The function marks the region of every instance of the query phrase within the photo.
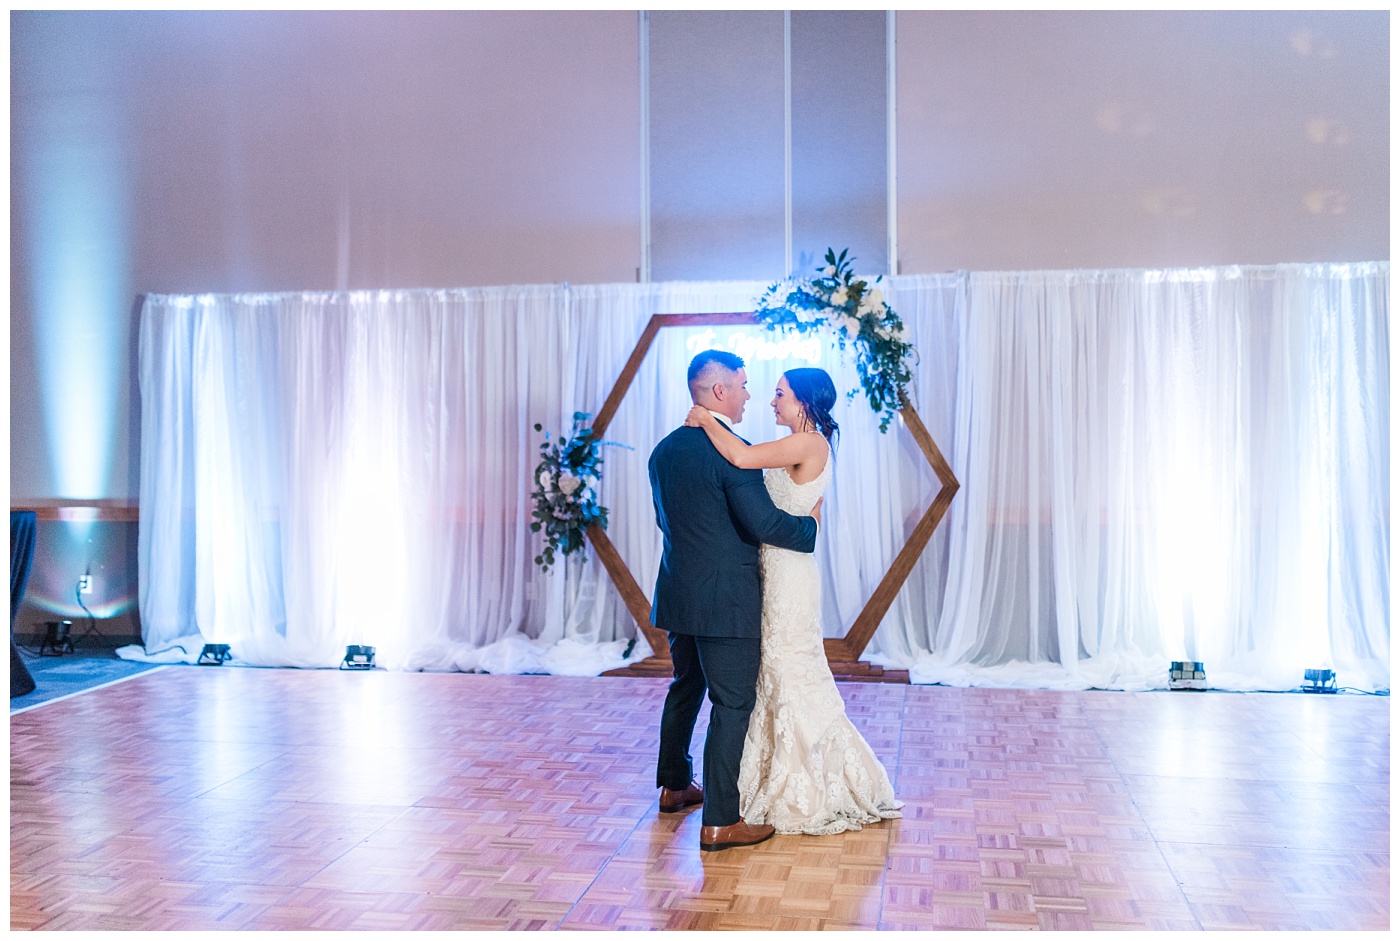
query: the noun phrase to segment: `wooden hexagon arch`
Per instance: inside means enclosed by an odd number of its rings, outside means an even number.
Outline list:
[[[901,396],[901,416],[941,484],[941,488],[844,637],[825,639],[826,655],[834,676],[845,679],[885,679],[882,669],[858,660],[947,510],[960,484],[911,403]],[[654,651],[654,655],[626,669],[611,671],[604,675],[672,675],[667,634],[650,623],[651,603],[604,531],[595,525],[585,533],[639,628]],[[753,325],[761,323],[755,313],[715,313],[711,314],[653,314],[592,425],[596,437],[602,438],[660,329],[666,327]],[[907,673],[890,677],[907,681]]]

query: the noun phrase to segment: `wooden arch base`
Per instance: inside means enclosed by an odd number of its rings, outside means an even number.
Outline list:
[[[908,683],[907,671],[888,671],[859,659],[948,508],[960,484],[912,405],[903,397],[900,415],[941,484],[939,491],[844,637],[825,639],[826,655],[834,676],[841,680]],[[667,634],[650,624],[650,602],[603,529],[593,526],[585,532],[610,578],[655,654],[624,669],[608,671],[607,676],[671,676],[673,671],[669,657]],[[663,327],[755,325],[760,322],[754,313],[721,313],[713,314],[655,314],[650,319],[592,426],[596,437],[602,438],[657,335]]]

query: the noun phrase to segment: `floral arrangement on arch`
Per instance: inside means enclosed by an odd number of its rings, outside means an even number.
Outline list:
[[[917,353],[907,339],[907,329],[895,311],[885,303],[881,290],[867,281],[854,276],[847,248],[838,255],[829,248],[817,279],[788,279],[772,285],[756,303],[755,314],[769,330],[790,329],[804,334],[823,328],[833,333],[842,352],[853,347],[859,379],[872,409],[880,416],[880,431],[885,433],[896,412],[905,404],[907,387],[912,380],[911,363],[917,361]],[[847,398],[853,398],[858,390],[851,389]]]
[[[533,504],[531,532],[544,532],[546,546],[533,560],[546,572],[556,561],[556,554],[566,557],[578,551],[586,559],[585,529],[595,524],[606,531],[608,510],[598,503],[598,485],[601,478],[601,447],[605,445],[622,447],[632,450],[629,445],[596,439],[592,428],[581,428],[582,424],[592,417],[590,413],[574,412],[572,434],[566,439],[561,436],[552,442],[547,431],[540,447],[541,460],[534,473],[535,488],[531,495]],[[533,427],[537,432],[544,429],[537,422]]]

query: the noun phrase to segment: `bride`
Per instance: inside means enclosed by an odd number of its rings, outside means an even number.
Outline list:
[[[814,556],[764,545],[760,549],[762,588],[761,661],[755,705],[746,736],[739,778],[741,817],[749,824],[770,824],[780,833],[833,834],[901,815],[887,772],[845,714],[844,704],[826,661],[820,617],[820,588]],[[829,412],[837,396],[830,376],[820,368],[794,368],[782,374],[772,404],[778,423],[792,432],[778,440],[749,446],[724,428],[706,408],[694,407],[685,424],[703,428],[721,456],[739,468],[766,468],[765,485],[777,507],[791,514],[807,514],[822,495],[831,477],[832,440],[839,428]]]

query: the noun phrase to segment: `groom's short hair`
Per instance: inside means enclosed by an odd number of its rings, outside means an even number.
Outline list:
[[[691,360],[686,377],[693,401],[697,399],[722,375],[728,376],[744,368],[744,360],[734,353],[716,349],[709,349],[698,354]]]

